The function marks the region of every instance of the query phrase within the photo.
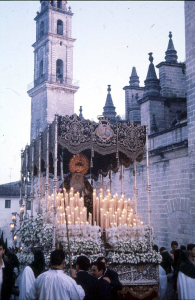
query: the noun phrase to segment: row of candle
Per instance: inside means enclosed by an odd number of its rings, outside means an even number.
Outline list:
[[[84,205],[84,201],[83,197],[80,197],[80,192],[74,193],[74,188],[71,188],[69,193],[64,189],[63,193],[58,193],[56,199],[57,216],[57,220],[58,224],[65,224],[65,208],[66,206],[67,220],[69,225],[95,225],[100,226],[102,230],[122,225],[133,226],[140,225],[144,225],[140,218],[136,215],[135,215],[133,210],[134,200],[125,198],[123,193],[119,199],[117,194],[112,197],[110,190],[107,190],[105,198],[103,195],[103,191],[101,188],[98,197],[94,188],[93,193],[93,216],[90,212],[87,217],[87,209]],[[48,210],[53,213],[54,196],[52,193],[48,200]]]
[[[134,214],[132,206],[134,205],[134,199],[126,199],[123,193],[119,199],[117,194],[112,197],[110,190],[107,190],[105,197],[103,199],[103,191],[104,190],[100,189],[99,196],[96,195],[96,190],[93,190],[93,224],[101,227],[102,231],[111,227],[114,227],[124,225],[130,226],[143,225],[140,217]]]

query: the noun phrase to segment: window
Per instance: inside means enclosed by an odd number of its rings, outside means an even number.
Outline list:
[[[62,1],[60,1],[58,0],[57,3],[57,8],[61,9],[62,7]]]
[[[11,200],[5,200],[5,208],[11,208]]]
[[[58,59],[56,63],[56,80],[61,83],[63,82],[63,61],[60,59]]]
[[[57,23],[57,34],[62,35],[63,35],[63,22],[60,20],[58,20]]]
[[[26,208],[27,210],[31,210],[31,201],[27,201]]]
[[[54,1],[52,1],[50,2],[51,6],[54,6]]]
[[[40,63],[39,68],[39,76],[42,77],[43,75],[43,59]]]
[[[41,38],[44,34],[44,22],[42,21],[40,25],[40,36]]]

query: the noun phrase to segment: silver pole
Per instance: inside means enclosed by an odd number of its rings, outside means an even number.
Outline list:
[[[24,217],[26,220],[27,216],[27,207],[28,191],[28,146],[29,148],[28,144],[25,149],[25,152],[26,156],[25,154],[26,161],[25,161],[26,163],[25,168],[26,166],[26,170],[25,185],[25,195],[24,200],[25,208]]]
[[[39,132],[39,156],[38,171],[38,186],[39,184],[38,193],[38,212],[40,215],[41,211],[41,148],[42,136],[42,132]]]
[[[56,212],[57,214],[56,205],[56,198],[57,180],[57,148],[58,144],[57,142],[58,124],[58,115],[55,115],[55,119],[54,123],[55,129],[55,134],[54,151],[54,176],[53,180],[54,186],[53,185],[54,202],[54,210],[53,227],[53,244],[52,249],[55,250],[56,234]]]
[[[23,203],[22,194],[23,179],[23,170],[22,172],[23,166],[24,156],[24,152],[25,151],[21,150],[21,169],[20,174],[21,172],[20,181],[20,201],[19,202],[20,208]]]
[[[148,214],[148,225],[150,229],[149,231],[150,233],[150,248],[152,249],[151,232],[151,221],[150,214],[151,216],[150,203],[150,192],[151,188],[149,178],[149,151],[148,134],[148,126],[146,126],[146,164],[147,180],[146,190],[147,192],[147,198]]]
[[[34,147],[35,141],[33,138],[32,145],[32,158],[31,173],[31,218],[33,218],[34,201]]]
[[[134,194],[135,208],[135,213],[137,216],[137,186],[136,175],[137,171],[136,160],[134,160],[134,168],[133,172],[134,178]]]
[[[45,190],[46,206],[46,210],[45,215],[46,213],[45,220],[47,223],[48,221],[48,204],[49,188],[49,123],[47,126],[47,138],[46,155],[46,177]]]

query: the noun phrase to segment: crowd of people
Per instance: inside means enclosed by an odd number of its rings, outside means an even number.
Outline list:
[[[159,283],[158,296],[159,300],[195,300],[195,244],[191,243],[186,246],[182,245],[178,249],[178,245],[177,241],[171,241],[171,251],[169,251],[164,247],[160,247],[159,251],[162,257],[162,261],[159,266]],[[154,245],[152,250],[158,251],[158,246]]]
[[[119,280],[117,273],[109,268],[106,257],[100,257],[95,261],[91,263],[87,256],[82,255],[77,258],[76,265],[76,270],[70,268],[69,275],[64,274],[65,266],[65,253],[61,250],[56,250],[51,253],[49,270],[46,267],[43,251],[39,250],[34,250],[34,259],[32,263],[25,267],[23,271],[19,273],[19,262],[17,256],[13,252],[5,251],[4,244],[0,239],[0,300],[70,300],[118,300],[118,291],[122,290],[122,285]],[[174,240],[171,244],[171,252],[164,247],[160,247],[159,251],[162,257],[162,261],[159,266],[159,279],[158,300],[195,300],[195,244],[188,244],[187,247],[183,246],[178,247],[178,243]],[[158,251],[158,246],[154,244],[153,250]]]
[[[7,252],[5,256],[4,244],[0,241],[0,300],[66,300],[118,300],[118,291],[122,289],[122,285],[119,280],[118,275],[116,272],[108,268],[108,264],[105,257],[100,257],[95,261],[92,264],[86,255],[82,255],[77,258],[76,265],[76,270],[72,269],[69,270],[69,275],[64,274],[65,266],[65,254],[63,250],[55,250],[51,253],[49,270],[46,267],[45,260],[43,252],[40,250],[35,250],[34,255],[34,261],[23,269],[24,270],[18,275],[17,267],[19,271],[19,265],[14,267],[12,258],[8,258]],[[13,255],[17,257],[13,252],[9,257]]]

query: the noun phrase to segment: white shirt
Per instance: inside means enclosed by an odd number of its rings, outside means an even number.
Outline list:
[[[0,300],[1,300],[1,289],[3,281],[3,268],[5,267],[3,259],[1,259],[1,262],[2,264],[0,268]]]
[[[179,271],[177,280],[177,284],[178,298],[180,300],[195,300],[195,279],[192,278],[187,276],[181,272]]]
[[[38,276],[29,292],[27,295],[26,300],[55,300],[81,300],[84,298],[85,294],[83,288],[79,285],[76,284],[75,280],[68,276],[62,271],[64,270],[55,270],[49,269],[49,270]]]
[[[27,293],[29,292],[35,281],[35,278],[34,273],[31,268],[32,267],[27,266],[19,276],[17,279],[17,283],[19,287],[20,295],[19,299],[21,300],[25,300],[26,298]]]

